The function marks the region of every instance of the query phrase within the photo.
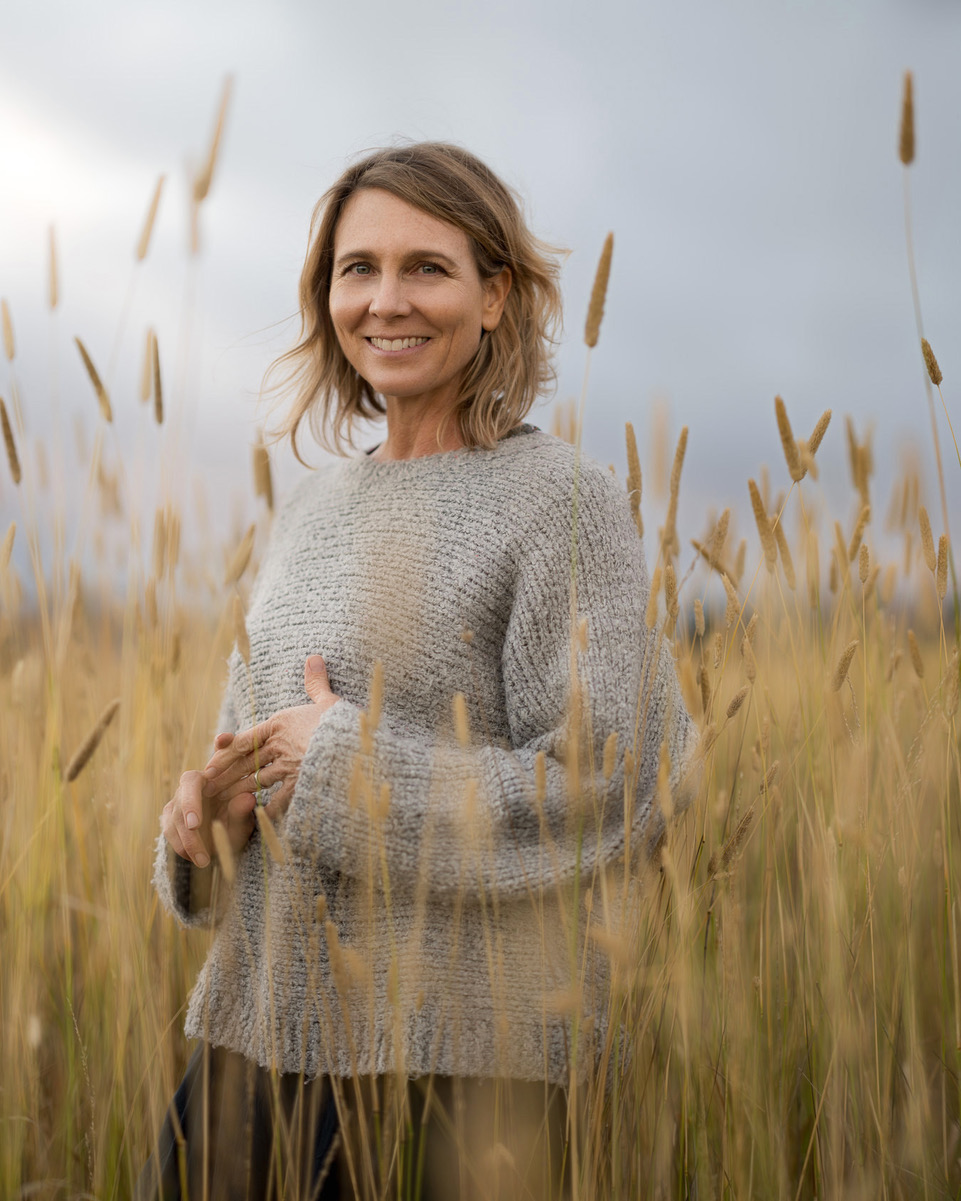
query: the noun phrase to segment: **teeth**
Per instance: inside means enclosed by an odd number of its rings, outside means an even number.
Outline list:
[[[378,349],[394,351],[422,345],[430,339],[426,337],[410,337],[399,339],[387,339],[372,337],[368,340]]]

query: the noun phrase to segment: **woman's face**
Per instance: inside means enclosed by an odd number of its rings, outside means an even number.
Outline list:
[[[465,372],[477,350],[482,330],[493,330],[499,322],[510,285],[510,274],[506,269],[491,280],[481,280],[466,233],[383,190],[370,188],[357,191],[345,204],[335,230],[333,270],[328,307],[339,344],[349,362],[377,393],[434,408],[455,404]]]

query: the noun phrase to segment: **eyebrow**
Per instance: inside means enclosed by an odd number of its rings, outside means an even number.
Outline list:
[[[427,258],[441,261],[453,267],[458,265],[456,261],[440,251],[432,249],[417,249],[408,253],[404,258],[408,261]],[[334,264],[335,267],[351,259],[377,259],[377,254],[373,251],[366,248],[346,252],[337,257]]]

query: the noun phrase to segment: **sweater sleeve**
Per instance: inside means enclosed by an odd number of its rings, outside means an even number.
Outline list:
[[[161,833],[158,837],[155,852],[153,882],[159,898],[166,909],[185,927],[214,926],[221,915],[226,892],[222,880],[216,909],[210,905],[211,887],[210,875],[215,869],[212,865],[201,871],[188,860],[176,854]],[[240,728],[229,686],[225,691],[218,719],[217,730],[235,732]]]
[[[476,745],[462,745],[453,737],[429,739],[390,729],[383,723],[372,733],[360,708],[342,699],[324,715],[308,746],[285,825],[292,852],[350,876],[387,875],[391,889],[424,887],[436,894],[517,896],[582,877],[623,855],[627,830],[634,848],[661,828],[655,793],[662,744],[666,744],[677,808],[684,804],[683,778],[689,771],[697,735],[682,702],[668,642],[645,625],[649,585],[643,552],[625,497],[603,470],[595,467],[582,485],[576,529],[577,686],[572,699],[571,506],[555,496],[534,518],[520,560],[502,657],[502,671],[512,746]],[[603,763],[609,735],[617,734],[617,754]]]

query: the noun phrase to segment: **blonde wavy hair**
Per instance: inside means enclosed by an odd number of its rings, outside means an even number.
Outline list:
[[[467,369],[458,401],[450,417],[457,421],[464,444],[471,447],[491,447],[527,414],[539,395],[545,394],[555,380],[553,355],[561,324],[558,250],[537,239],[527,227],[518,197],[479,158],[451,143],[423,142],[376,150],[348,168],[319,201],[312,216],[308,250],[299,285],[301,327],[297,344],[273,363],[267,372],[268,391],[284,391],[285,412],[270,435],[277,440],[289,437],[296,457],[302,461],[296,440],[304,418],[320,446],[339,454],[348,453],[356,420],[375,418],[387,412],[383,400],[348,362],[339,345],[329,312],[335,229],[346,202],[358,189],[381,188],[419,209],[462,230],[468,238],[482,280],[492,278],[507,266],[513,280],[500,322],[494,330],[482,335],[476,355]]]

